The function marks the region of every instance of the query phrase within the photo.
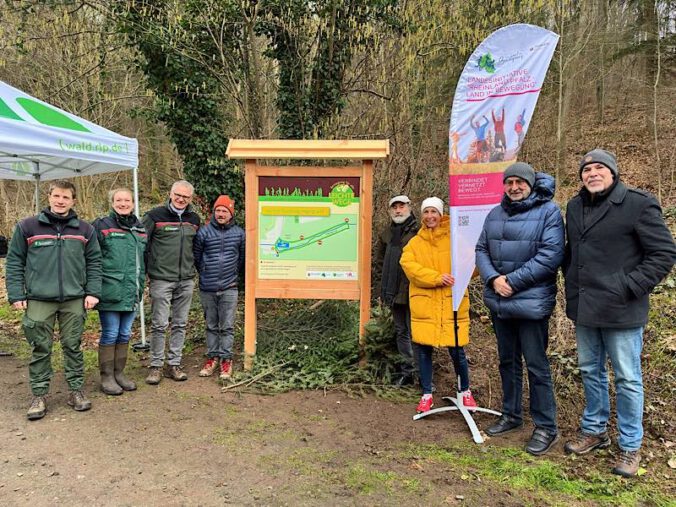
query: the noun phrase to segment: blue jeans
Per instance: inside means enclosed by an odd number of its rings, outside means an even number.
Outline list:
[[[128,343],[130,339],[132,326],[136,313],[135,311],[106,311],[100,310],[99,315],[101,326],[101,337],[99,343],[101,345],[110,345]]]
[[[553,389],[550,366],[546,353],[548,345],[548,319],[529,320],[525,319],[500,319],[492,312],[493,325],[497,339],[500,371],[503,395],[503,403],[502,414],[520,423],[523,419],[522,403],[523,383],[523,370],[522,357],[525,361],[528,373],[530,405],[530,414],[536,427],[546,429],[551,435],[558,432],[556,420],[556,404]]]
[[[619,433],[618,446],[625,451],[638,450],[641,446],[643,434],[642,419],[644,398],[641,365],[641,353],[643,342],[643,327],[622,329],[589,327],[576,324],[576,337],[578,353],[578,362],[581,373],[585,393],[586,403],[581,422],[581,429],[585,434],[596,435],[606,432],[610,411],[608,384],[607,359],[609,358],[613,369],[616,394],[617,422]]]
[[[433,353],[434,349],[432,346],[417,344],[419,359],[420,380],[422,386],[423,394],[432,394],[433,360]],[[463,347],[449,347],[448,350],[453,363],[456,374],[460,376],[460,390],[464,391],[469,389],[469,371],[465,353]]]
[[[212,358],[219,358],[228,360],[232,358],[232,350],[234,339],[234,323],[236,314],[238,295],[237,287],[218,292],[210,292],[200,291],[200,297],[205,317],[206,327],[207,357]]]

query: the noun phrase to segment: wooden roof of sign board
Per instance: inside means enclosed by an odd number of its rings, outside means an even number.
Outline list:
[[[231,139],[225,154],[232,159],[360,159],[365,160],[384,159],[388,156],[390,151],[389,140],[267,140]]]

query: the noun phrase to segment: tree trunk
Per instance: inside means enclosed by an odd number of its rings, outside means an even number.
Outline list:
[[[599,121],[603,126],[604,122],[605,96],[605,74],[606,70],[605,66],[606,54],[605,48],[607,40],[608,16],[608,0],[597,0],[596,5],[596,23],[599,28],[596,40],[597,52],[596,96],[597,100],[597,112]]]
[[[655,0],[641,0],[641,11],[642,29],[645,39],[644,66],[644,83],[646,111],[646,126],[649,130],[651,134],[655,134],[655,126],[653,111],[654,104],[653,103],[654,98],[653,89],[655,85],[657,69],[657,17]]]

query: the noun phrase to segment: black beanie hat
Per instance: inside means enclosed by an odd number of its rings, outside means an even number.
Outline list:
[[[507,178],[512,177],[518,177],[522,179],[527,182],[531,189],[533,188],[535,181],[535,172],[533,168],[529,164],[522,162],[516,162],[511,165],[504,171],[503,176],[503,183]]]
[[[582,169],[587,165],[593,163],[600,163],[607,167],[613,174],[616,179],[618,176],[618,171],[616,158],[613,153],[603,149],[597,148],[585,154],[580,162],[579,169],[579,174],[581,178]]]

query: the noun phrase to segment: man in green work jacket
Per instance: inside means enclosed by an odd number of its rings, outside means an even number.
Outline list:
[[[29,378],[33,397],[27,416],[30,421],[44,417],[47,409],[45,398],[48,392],[52,375],[51,356],[55,320],[59,320],[60,340],[64,357],[64,372],[70,391],[67,403],[77,411],[87,411],[92,407],[82,390],[84,382],[84,359],[80,347],[86,312],[98,303],[101,289],[101,254],[95,231],[91,225],[79,219],[73,209],[76,199],[76,190],[73,184],[64,180],[56,180],[49,186],[49,206],[36,216],[25,218],[18,223],[12,238],[6,262],[6,282],[9,301],[15,309],[25,311],[22,324],[25,335],[32,348],[32,355],[29,367]]]
[[[152,303],[151,308],[150,371],[146,379],[146,384],[158,385],[162,378],[162,370],[165,360],[165,332],[171,324],[164,376],[175,381],[184,381],[188,378],[181,365],[189,313],[194,289],[194,277],[196,273],[193,254],[193,242],[201,222],[200,218],[190,205],[194,191],[193,185],[184,180],[178,180],[172,185],[169,195],[169,200],[164,204],[154,208],[145,214],[142,221],[147,233],[147,270]]]

